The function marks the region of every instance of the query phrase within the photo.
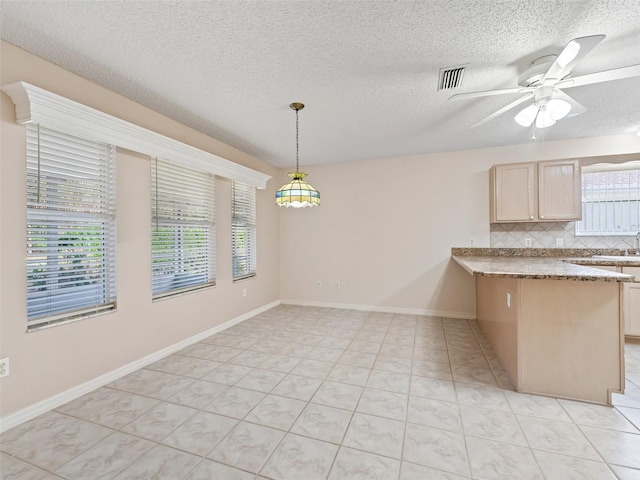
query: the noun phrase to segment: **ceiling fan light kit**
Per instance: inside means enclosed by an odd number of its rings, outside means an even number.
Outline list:
[[[566,117],[571,110],[571,104],[561,99],[552,98],[538,101],[534,104],[526,107],[515,116],[515,121],[522,126],[527,127],[531,126],[535,120],[536,128],[546,128],[553,125],[559,120]]]
[[[540,129],[549,127],[555,124],[556,122],[545,108],[541,107],[538,111],[536,117],[536,128]]]
[[[457,94],[450,97],[449,100],[461,100],[488,96],[520,93],[524,95],[481,120],[473,124],[471,128],[479,126],[526,102],[534,101],[515,115],[514,120],[523,127],[529,127],[535,123],[535,128],[546,128],[552,126],[559,120],[584,113],[587,108],[562,91],[565,89],[640,76],[640,64],[570,78],[573,68],[604,39],[606,35],[594,35],[572,39],[558,55],[546,55],[535,60],[531,65],[518,79],[519,87]]]
[[[515,121],[522,126],[530,126],[535,121],[538,111],[537,105],[529,105],[518,113],[515,117]]]
[[[567,102],[560,99],[556,99],[552,98],[546,105],[546,109],[550,114],[551,118],[556,121],[566,117],[571,110],[571,105]]]

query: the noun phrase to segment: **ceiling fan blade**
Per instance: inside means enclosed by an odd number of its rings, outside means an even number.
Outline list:
[[[566,118],[567,118],[579,115],[583,113],[587,110],[584,106],[570,96],[559,90],[554,90],[553,97],[565,101],[571,105],[571,109]]]
[[[623,79],[640,76],[640,64],[639,64],[593,73],[571,78],[559,82],[554,88],[569,88]]]
[[[515,87],[517,88],[502,89],[482,91],[463,93],[455,94],[451,96],[448,100],[462,100],[497,95],[517,93],[532,92],[535,88],[527,87]]]
[[[575,65],[604,39],[606,35],[589,36],[576,38],[570,41],[556,59],[542,79],[541,84],[552,84],[561,80],[570,74]]]
[[[498,110],[490,115],[479,121],[470,126],[470,128],[474,128],[483,124],[495,118],[513,108],[519,105],[532,98],[533,98],[533,93],[528,93]]]

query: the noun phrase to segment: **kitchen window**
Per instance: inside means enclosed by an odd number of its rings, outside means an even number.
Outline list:
[[[152,293],[154,299],[215,285],[215,178],[213,174],[192,169],[161,159],[151,159],[152,248]]]
[[[611,165],[592,167],[584,167],[582,175],[582,220],[576,223],[576,235],[587,236],[635,236],[640,229],[640,165],[621,164],[620,166]]]
[[[115,207],[115,146],[58,131],[39,124],[29,123],[27,128],[27,328],[31,330],[115,309],[116,302],[115,246],[116,242]]]

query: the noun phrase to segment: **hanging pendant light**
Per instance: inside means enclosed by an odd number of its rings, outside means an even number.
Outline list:
[[[298,208],[313,207],[320,204],[320,194],[314,187],[303,180],[308,174],[299,171],[299,131],[298,114],[300,110],[304,108],[304,104],[300,103],[293,103],[289,105],[296,113],[296,171],[288,174],[292,180],[280,188],[276,193],[276,205],[281,206]]]

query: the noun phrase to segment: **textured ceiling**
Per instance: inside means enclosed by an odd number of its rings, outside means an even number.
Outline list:
[[[574,69],[573,76],[640,63],[640,3],[636,0],[570,0],[492,1],[488,0],[356,1],[4,1],[0,1],[0,36],[9,42],[196,129],[280,167],[295,164],[295,114],[287,106],[295,100],[307,104],[300,114],[300,162],[305,165],[527,143],[533,132],[513,122],[517,109],[473,130],[468,126],[517,98],[510,95],[447,103],[452,93],[517,86],[518,75],[538,56],[558,52],[574,37],[605,33],[608,37]],[[543,132],[546,141],[633,132],[640,126],[640,77],[571,89],[570,94],[589,109],[584,115],[562,120]],[[462,86],[454,91],[436,91],[439,68],[467,64]]]

